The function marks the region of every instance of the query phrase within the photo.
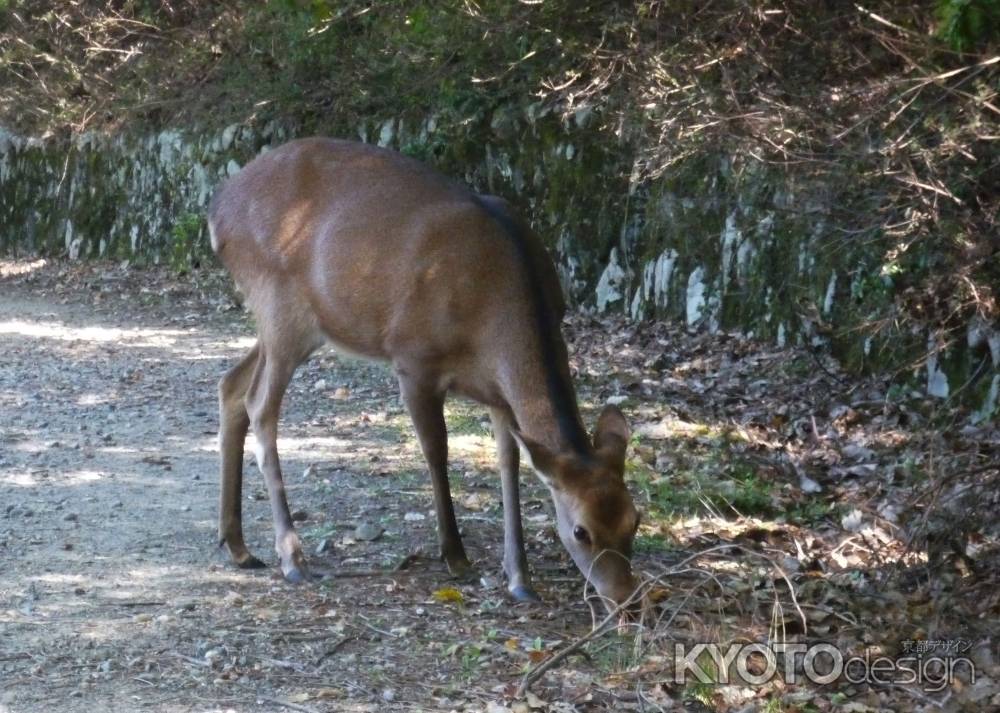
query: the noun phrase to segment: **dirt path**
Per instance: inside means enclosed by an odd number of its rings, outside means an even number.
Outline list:
[[[449,405],[451,472],[460,524],[479,573],[471,581],[453,582],[436,556],[432,501],[424,466],[390,374],[382,367],[323,354],[300,369],[286,398],[279,443],[291,502],[312,564],[333,574],[316,585],[292,588],[271,570],[244,573],[229,566],[215,542],[217,479],[215,383],[252,343],[252,328],[228,297],[222,275],[175,276],[108,265],[74,266],[0,261],[0,706],[0,713],[127,711],[580,711],[603,710],[828,711],[850,702],[850,710],[983,710],[1000,700],[996,644],[1000,623],[995,490],[971,491],[978,505],[915,551],[906,549],[905,506],[923,508],[922,489],[941,478],[940,501],[962,482],[948,473],[996,473],[1000,436],[990,423],[971,427],[962,415],[945,422],[926,399],[892,400],[881,383],[852,381],[813,355],[762,347],[738,337],[689,335],[663,325],[634,326],[576,318],[568,329],[586,422],[609,397],[621,402],[637,429],[627,474],[645,515],[635,561],[661,584],[659,617],[629,636],[605,635],[546,675],[526,702],[511,698],[525,671],[591,630],[581,579],[555,538],[548,499],[532,477],[524,475],[524,515],[531,563],[544,606],[513,605],[505,595],[500,567],[502,526],[488,418],[481,409],[457,401]],[[776,640],[833,643],[846,655],[875,651],[897,655],[915,641],[967,641],[979,678],[951,678],[944,693],[919,686],[769,681],[763,685],[673,680],[675,643]],[[248,545],[273,566],[271,521],[262,480],[247,458],[244,513]],[[960,536],[977,545],[931,569],[934,551],[957,551]]]
[[[452,467],[461,525],[483,581],[461,584],[462,603],[437,602],[432,593],[455,585],[433,556],[435,539],[429,487],[391,376],[381,367],[324,356],[303,367],[288,393],[280,444],[292,505],[314,565],[338,572],[392,567],[409,554],[419,559],[397,576],[335,577],[313,587],[289,587],[269,571],[251,573],[232,570],[215,546],[217,481],[215,384],[222,372],[253,344],[245,320],[184,289],[144,292],[140,281],[111,269],[62,291],[58,272],[42,272],[37,281],[5,283],[0,305],[0,483],[0,546],[5,570],[0,589],[2,710],[280,710],[274,701],[328,700],[335,709],[439,708],[497,693],[466,686],[480,658],[499,657],[513,680],[535,638],[560,639],[589,626],[589,614],[568,602],[578,597],[580,582],[552,543],[539,491],[530,481],[525,515],[534,563],[548,607],[514,607],[503,597],[499,568],[499,516],[485,416],[459,404],[450,409]],[[249,547],[267,560],[274,561],[269,510],[261,480],[248,459],[245,516]],[[496,640],[471,661],[446,650],[452,640]],[[373,543],[354,536],[360,522],[385,531]],[[442,644],[440,629],[452,635]]]

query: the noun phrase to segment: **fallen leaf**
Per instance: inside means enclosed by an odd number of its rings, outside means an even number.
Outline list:
[[[533,709],[542,709],[546,708],[548,704],[531,691],[526,691],[526,701],[529,707]]]
[[[854,509],[841,517],[841,526],[846,530],[850,532],[856,532],[861,529],[863,513],[858,509]]]
[[[528,655],[529,659],[532,663],[538,663],[550,657],[550,653],[543,650],[533,650],[535,649],[528,651]]]
[[[432,596],[434,600],[440,603],[456,603],[460,604],[464,602],[464,597],[460,591],[451,587],[445,587],[437,590],[433,592]]]

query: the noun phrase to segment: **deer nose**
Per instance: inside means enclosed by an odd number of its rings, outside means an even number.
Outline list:
[[[617,626],[619,633],[624,635],[634,630],[634,626],[642,624],[645,612],[649,604],[648,599],[640,582],[634,576],[626,592],[623,587],[623,595],[614,604],[607,602],[609,614],[618,611],[618,617]]]
[[[630,572],[625,579],[613,586],[609,592],[603,593],[605,605],[610,613],[621,607],[624,612],[641,610],[642,597],[639,591],[639,582]]]

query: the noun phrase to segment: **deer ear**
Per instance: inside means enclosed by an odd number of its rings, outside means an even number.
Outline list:
[[[619,408],[613,405],[608,405],[602,410],[596,425],[593,440],[598,456],[617,471],[623,470],[626,450],[630,436],[630,430],[624,416]]]
[[[511,429],[511,434],[514,438],[527,458],[531,467],[546,486],[550,488],[557,488],[556,481],[555,456],[547,447],[531,439],[516,429]]]

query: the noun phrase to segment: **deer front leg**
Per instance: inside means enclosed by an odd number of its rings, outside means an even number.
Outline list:
[[[219,390],[220,431],[219,436],[221,463],[220,476],[219,531],[219,544],[226,547],[234,563],[241,568],[264,568],[264,563],[249,552],[245,544],[242,528],[241,494],[242,490],[244,444],[250,421],[244,401],[259,354],[259,346],[255,346],[247,355],[220,380]]]
[[[247,410],[257,442],[256,459],[267,486],[275,530],[275,548],[280,560],[281,570],[286,580],[292,583],[302,583],[310,578],[310,573],[291,519],[276,446],[278,419],[282,397],[297,364],[273,357],[268,351],[262,351],[246,399]]]
[[[430,379],[421,380],[408,375],[397,367],[403,400],[409,413],[428,466],[433,487],[441,555],[452,575],[459,576],[466,574],[471,566],[465,552],[456,521],[447,472],[447,433],[443,410],[444,399]]]
[[[519,467],[520,453],[516,442],[511,434],[510,429],[513,424],[511,417],[502,409],[492,408],[490,412],[497,451],[502,494],[504,525],[504,553],[503,566],[508,582],[508,590],[517,601],[538,602],[540,598],[531,586],[524,543],[519,492]]]

